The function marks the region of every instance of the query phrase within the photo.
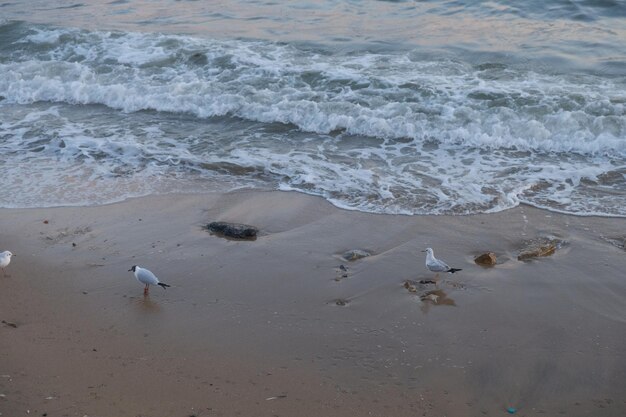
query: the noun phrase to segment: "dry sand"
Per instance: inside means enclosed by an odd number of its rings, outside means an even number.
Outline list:
[[[147,197],[101,207],[0,210],[0,249],[16,253],[0,284],[0,342],[0,412],[2,416],[176,417],[210,416],[503,416],[508,407],[516,407],[518,416],[626,416],[626,253],[620,246],[626,233],[625,219],[573,217],[522,206],[502,213],[458,217],[373,215],[337,209],[321,199],[300,194],[276,192],[240,192],[228,194]],[[403,282],[434,278],[424,267],[422,249],[433,246],[435,254],[463,272],[442,276],[437,285],[418,286],[437,295],[422,301],[418,294],[406,291]],[[214,219],[257,225],[263,234],[255,241],[231,241],[210,234],[202,227]],[[515,257],[524,240],[553,235],[567,242],[554,255],[522,263]],[[134,263],[149,268],[172,288],[152,288],[149,298],[128,270]],[[473,257],[489,249],[498,255],[499,264],[492,268],[476,266]],[[370,251],[373,256],[347,263],[340,256],[349,248]],[[337,267],[347,266],[347,278]]]

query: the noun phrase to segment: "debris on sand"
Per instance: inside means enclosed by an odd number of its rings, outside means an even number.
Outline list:
[[[434,305],[438,305],[457,306],[454,300],[448,297],[445,291],[440,289],[434,290],[428,291],[420,295],[421,301]]]
[[[433,285],[436,285],[436,281],[429,279],[422,279],[418,281],[406,280],[402,286],[407,289],[409,293],[416,294],[423,303],[431,305],[441,305],[454,306],[456,305],[454,300],[448,297],[447,293],[443,289],[433,288]]]
[[[406,280],[403,286],[410,292],[414,292],[413,293],[417,292],[417,288],[415,284],[412,281],[408,280]]]
[[[17,324],[3,320],[1,322],[7,326],[9,327],[16,328],[18,327]]]
[[[517,258],[521,261],[527,260],[538,257],[544,257],[553,255],[557,249],[561,248],[564,242],[560,239],[547,237],[542,237],[527,241],[526,241],[520,250]]]
[[[431,288],[430,285],[437,285],[437,281],[429,278],[425,278],[417,281],[411,280],[405,280],[403,284],[404,288],[405,288],[411,292],[416,292],[420,290],[425,290]]]
[[[423,301],[432,301],[436,305],[440,296],[433,292],[429,292],[420,296],[420,299]]]
[[[342,264],[336,269],[337,276],[335,277],[335,281],[339,281],[343,279],[348,278],[349,274],[348,273],[348,268]]]
[[[266,398],[266,401],[270,401],[278,399],[286,398],[288,396],[286,395],[277,395],[279,396],[275,396]]]
[[[608,242],[612,245],[620,249],[625,250],[626,250],[626,236],[614,237],[610,237],[602,236],[602,239]]]
[[[71,242],[71,238],[85,235],[93,231],[90,226],[80,226],[72,229],[67,227],[61,229],[57,229],[53,234],[46,235],[44,239],[47,243],[55,244],[61,242]],[[76,246],[75,241],[72,246]]]

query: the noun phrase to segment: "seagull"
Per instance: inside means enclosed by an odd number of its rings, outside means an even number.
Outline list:
[[[150,270],[134,265],[128,270],[133,272],[137,280],[145,285],[144,294],[146,297],[149,293],[149,285],[158,285],[165,289],[171,285],[159,282],[159,280]]]
[[[438,276],[439,272],[454,273],[463,269],[452,268],[445,263],[441,260],[435,258],[433,248],[428,248],[422,251],[427,253],[425,263],[426,267],[431,271],[436,273]]]
[[[1,268],[3,272],[3,276],[5,277],[7,276],[5,272],[4,268],[8,266],[10,262],[13,255],[10,251],[5,251],[0,253],[0,268]]]

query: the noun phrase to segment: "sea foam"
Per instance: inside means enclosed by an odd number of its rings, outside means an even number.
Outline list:
[[[412,60],[411,53],[387,54],[364,53],[350,57],[307,53],[288,45],[248,41],[218,41],[166,35],[40,29],[20,41],[11,55],[12,61],[0,65],[0,94],[8,101],[22,104],[43,101],[77,104],[101,104],[127,112],[146,110],[192,114],[203,118],[228,115],[263,123],[287,123],[309,132],[324,134],[340,131],[350,134],[386,138],[408,138],[491,148],[512,147],[521,150],[616,154],[626,153],[626,94],[623,85],[589,76],[549,75],[504,68],[483,69],[452,61],[425,62]]]
[[[3,111],[0,128],[5,174],[23,178],[22,189],[12,201],[0,201],[2,205],[95,204],[137,195],[185,189],[193,191],[248,186],[298,191],[321,195],[341,207],[376,212],[411,214],[444,213],[462,214],[497,211],[523,203],[576,214],[626,215],[619,196],[626,192],[626,91],[623,78],[575,74],[542,73],[506,65],[474,65],[450,59],[423,59],[413,51],[389,53],[363,51],[342,55],[286,44],[246,40],[218,40],[170,35],[54,29],[37,26],[2,52],[0,63],[0,105]],[[45,191],[57,188],[53,198]]]

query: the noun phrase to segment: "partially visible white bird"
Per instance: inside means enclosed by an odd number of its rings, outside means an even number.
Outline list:
[[[11,260],[11,257],[14,256],[10,251],[5,251],[0,253],[0,268],[1,268],[3,272],[3,276],[5,277],[7,276],[5,272],[4,268],[8,266]]]
[[[435,258],[433,248],[428,248],[422,251],[427,253],[425,263],[426,267],[431,271],[437,274],[441,272],[454,273],[463,269],[452,268],[445,263],[441,260]]]
[[[144,295],[149,295],[149,285],[156,285],[161,286],[164,290],[166,287],[170,287],[170,285],[160,282],[159,280],[150,270],[134,265],[128,270],[133,272],[137,280],[145,285],[144,291]]]

